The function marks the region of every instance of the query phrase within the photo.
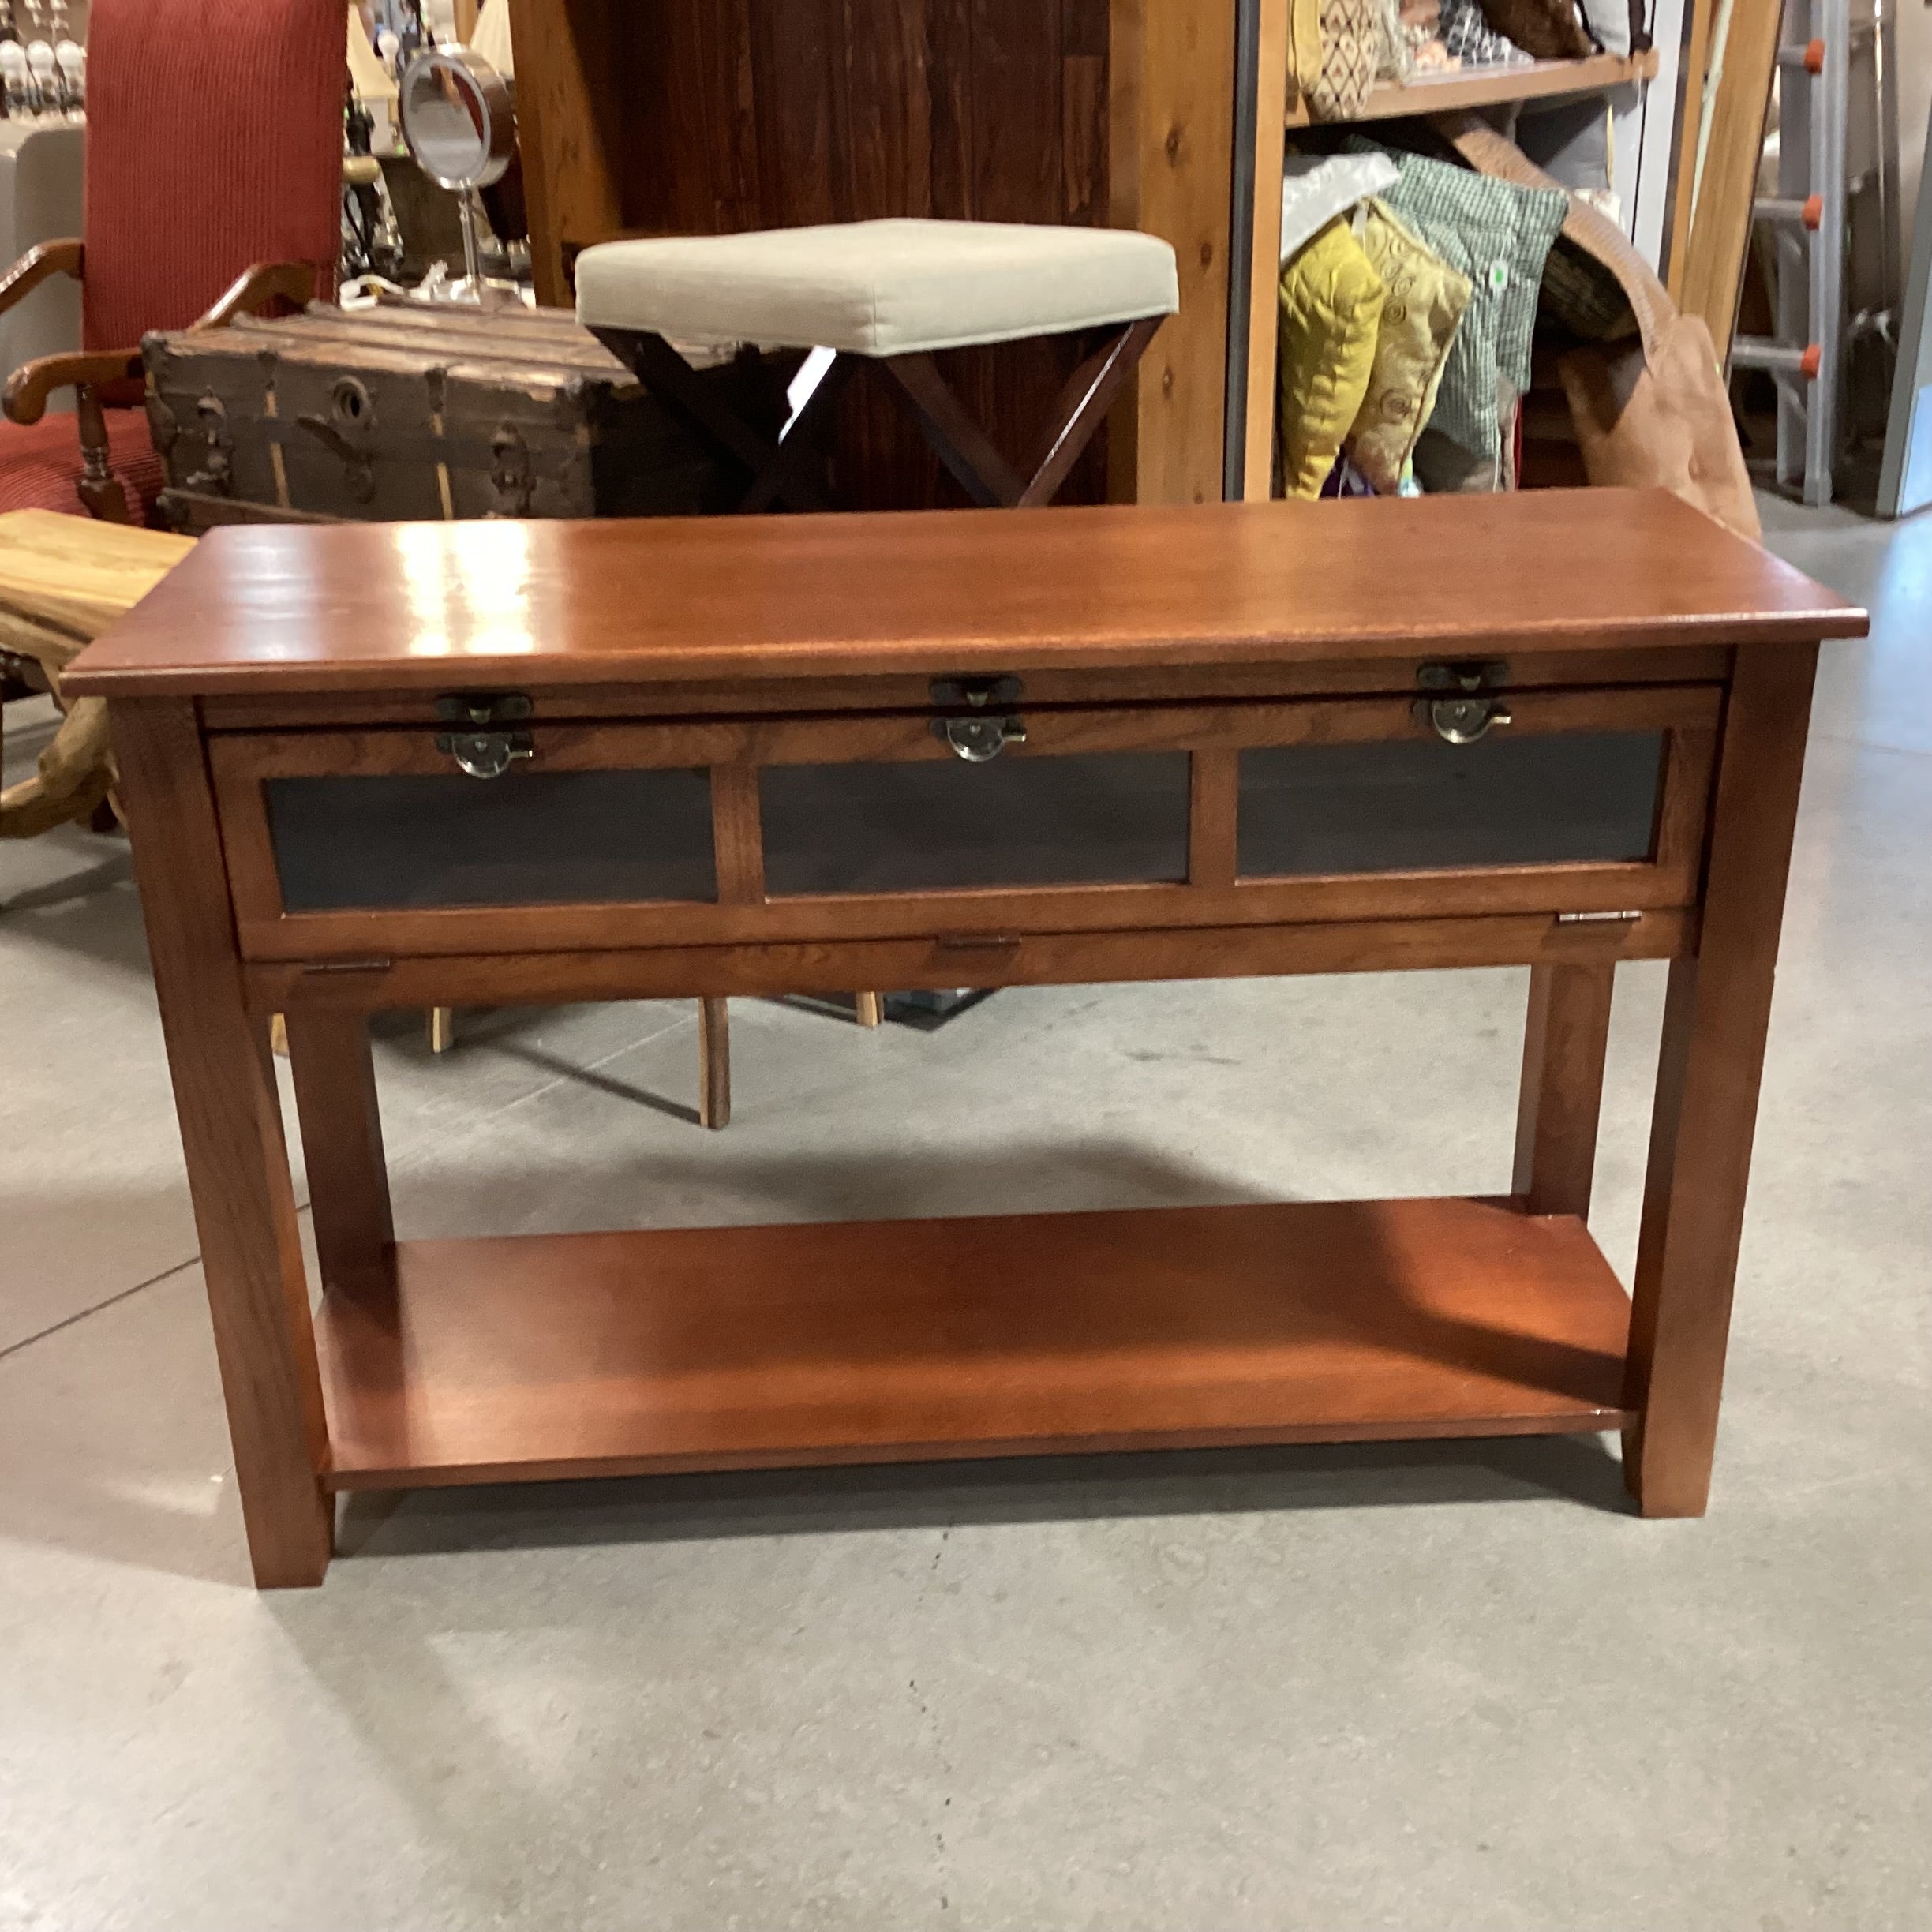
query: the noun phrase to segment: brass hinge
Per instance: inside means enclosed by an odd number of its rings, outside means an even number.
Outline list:
[[[1509,668],[1507,661],[1461,661],[1424,663],[1417,668],[1417,687],[1425,692],[1457,692],[1472,695],[1497,688],[1507,682]]]
[[[934,678],[930,683],[931,702],[942,706],[964,706],[975,710],[1018,703],[1023,695],[1022,680],[1010,673],[984,676],[963,675]]]
[[[528,695],[519,692],[470,691],[439,695],[434,703],[434,717],[438,723],[485,729],[530,720],[534,713],[533,702]]]

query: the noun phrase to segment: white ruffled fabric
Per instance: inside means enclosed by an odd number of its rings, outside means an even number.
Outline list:
[[[1284,161],[1281,260],[1284,265],[1332,219],[1396,182],[1400,170],[1386,155],[1347,154],[1332,155],[1289,155]]]

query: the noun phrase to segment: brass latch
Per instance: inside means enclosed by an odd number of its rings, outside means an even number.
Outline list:
[[[1022,721],[1014,716],[982,716],[932,719],[930,728],[934,735],[948,745],[957,757],[968,762],[987,762],[1000,755],[1008,744],[1024,743],[1028,734]]]
[[[1493,698],[1471,696],[1416,699],[1412,712],[1417,723],[1433,730],[1442,740],[1453,745],[1467,745],[1478,741],[1495,727],[1509,725],[1513,716],[1507,705]]]
[[[1505,683],[1510,668],[1505,661],[1465,661],[1425,664],[1418,667],[1416,683],[1423,692],[1455,695],[1417,699],[1412,712],[1417,723],[1432,729],[1447,743],[1459,745],[1475,743],[1496,726],[1510,724],[1512,715],[1505,704],[1481,695]]]

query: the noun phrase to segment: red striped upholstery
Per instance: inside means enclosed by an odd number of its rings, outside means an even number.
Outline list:
[[[317,268],[321,293],[332,289],[339,248],[346,17],[342,0],[94,0],[89,22],[82,343],[89,350],[137,349],[146,331],[188,326],[246,268],[260,263],[306,260]],[[74,487],[82,465],[74,417],[61,414],[28,427],[0,422],[0,511],[34,507],[84,515]],[[110,464],[127,489],[132,515],[144,518],[163,485],[162,464],[149,440],[144,410],[110,410]]]
[[[31,426],[0,424],[0,512],[31,508],[86,515],[76,491],[81,465],[74,417],[70,414],[50,414]],[[143,520],[164,485],[163,465],[150,439],[145,410],[137,408],[107,412],[110,467],[125,487],[130,514],[137,522]]]
[[[339,252],[346,17],[342,0],[94,0],[89,21],[83,334],[87,349],[136,348],[146,330],[186,327],[245,268],[258,262],[309,261],[330,287]]]

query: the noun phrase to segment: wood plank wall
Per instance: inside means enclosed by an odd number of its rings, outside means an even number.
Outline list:
[[[519,88],[540,299],[567,302],[564,250],[616,231],[692,234],[904,215],[1082,225],[1109,219],[1109,0],[513,0]],[[1005,451],[1024,458],[1075,359],[1071,344],[1032,341],[944,357],[945,371]],[[839,434],[841,482],[866,504],[963,501],[901,416],[862,384],[847,391]],[[1071,478],[1061,501],[1096,500],[1106,493],[1106,453],[1097,442]]]

